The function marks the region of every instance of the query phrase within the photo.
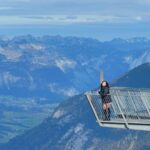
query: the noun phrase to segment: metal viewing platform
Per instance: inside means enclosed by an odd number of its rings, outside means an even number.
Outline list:
[[[102,102],[101,97],[97,91],[93,91],[87,92],[85,94],[96,118],[99,125],[103,127],[120,128],[139,130],[141,130],[150,131],[150,90],[148,89],[139,89],[120,87],[111,87],[110,90],[110,95],[112,100],[111,107],[111,112],[110,121],[104,120],[103,121],[104,112],[103,114]]]

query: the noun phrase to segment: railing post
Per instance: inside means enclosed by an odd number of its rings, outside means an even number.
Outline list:
[[[117,100],[116,98],[116,103],[122,116],[126,126],[126,128],[130,129],[129,128],[128,123],[126,119],[120,106],[119,102],[118,98],[119,99],[118,91],[116,91],[116,96]]]
[[[149,116],[150,116],[150,111],[147,104],[145,100],[145,96],[143,95],[141,91],[140,90],[141,98],[145,106]]]
[[[117,113],[114,105],[112,102],[111,107],[114,112],[114,116],[116,117]],[[112,97],[112,96],[111,95],[111,97]]]
[[[138,114],[137,109],[134,103],[131,95],[129,91],[128,92],[129,96],[131,100],[135,111],[137,115],[138,119],[140,119]]]

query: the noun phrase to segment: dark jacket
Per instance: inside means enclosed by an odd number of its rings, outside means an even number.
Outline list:
[[[110,94],[109,90],[109,86],[103,87],[101,85],[101,89],[99,91],[100,96],[101,94],[102,103],[108,103],[112,102],[111,97],[109,94]]]

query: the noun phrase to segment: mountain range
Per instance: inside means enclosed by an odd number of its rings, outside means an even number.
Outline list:
[[[10,139],[38,125],[53,112],[53,110],[59,103],[68,98],[81,93],[85,91],[97,88],[99,85],[99,74],[100,68],[104,70],[105,78],[112,83],[115,83],[115,79],[119,76],[124,78],[125,73],[139,65],[150,61],[150,40],[146,38],[118,39],[103,42],[98,40],[89,38],[73,37],[51,36],[46,35],[46,36],[37,37],[30,35],[24,35],[26,36],[6,37],[0,37],[0,94],[0,116],[1,114],[0,123],[0,143],[6,142]],[[125,81],[124,83],[118,81],[118,85],[132,85]],[[146,72],[147,76],[146,84],[149,86],[148,75]],[[130,79],[134,81],[134,76]]]
[[[48,99],[52,103],[59,102],[69,97],[80,93],[98,86],[99,77],[99,73],[100,69],[103,69],[105,73],[105,77],[110,81],[114,80],[129,70],[134,68],[139,65],[150,61],[150,40],[143,38],[134,38],[126,40],[120,39],[113,39],[112,41],[108,41],[102,42],[95,39],[75,37],[49,36],[45,36],[37,37],[30,35],[20,36],[8,38],[0,38],[0,89],[1,95],[12,95],[16,97],[25,97],[44,98]]]
[[[117,129],[105,128],[99,127],[94,116],[86,98],[84,94],[80,94],[62,102],[54,111],[50,117],[46,119],[38,126],[15,138],[11,140],[5,145],[1,148],[4,150],[48,150],[62,150],[60,149],[69,150],[78,150],[82,149],[91,150],[105,150],[107,149],[112,150],[116,149],[127,150],[148,150],[150,147],[150,141],[149,143],[150,134],[149,132],[128,130],[124,129]],[[114,82],[112,86],[128,86],[136,88],[150,88],[150,85],[148,80],[148,74],[150,74],[150,63],[146,63],[128,72],[123,76]]]

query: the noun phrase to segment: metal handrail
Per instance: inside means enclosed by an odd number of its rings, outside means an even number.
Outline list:
[[[137,122],[141,123],[142,120],[147,120],[145,121],[150,122],[150,90],[148,89],[137,89],[133,88],[113,87],[115,88],[110,88],[110,94],[109,94],[112,100],[111,113],[111,119],[110,121],[124,122],[127,128],[129,128],[128,124],[131,122]],[[91,92],[87,92],[86,95],[90,95],[90,104],[96,116],[96,119],[99,121],[97,122],[101,122],[105,121],[103,119],[104,114],[102,106],[103,105],[102,102],[100,94],[96,91],[89,91]]]

